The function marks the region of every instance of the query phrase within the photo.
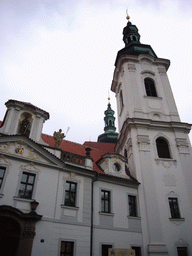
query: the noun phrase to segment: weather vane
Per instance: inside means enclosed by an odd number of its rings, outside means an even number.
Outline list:
[[[109,89],[108,92],[108,103],[110,103],[110,98]]]
[[[126,10],[126,19],[129,20],[130,18],[130,16],[128,14],[128,7]]]

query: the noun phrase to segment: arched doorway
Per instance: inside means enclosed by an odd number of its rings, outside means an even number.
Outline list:
[[[0,216],[0,255],[3,256],[16,256],[19,244],[19,240],[21,232],[21,229],[19,223],[13,219],[9,217],[4,216]]]

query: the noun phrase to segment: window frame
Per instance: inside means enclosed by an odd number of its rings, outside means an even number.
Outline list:
[[[169,196],[168,198],[169,208],[171,219],[181,219],[181,214],[179,206],[178,198],[177,197],[173,197]],[[173,204],[173,200],[177,200],[174,202],[174,205],[171,205],[170,200],[171,198]],[[174,206],[175,205],[177,209],[175,213],[174,210],[175,212]],[[176,201],[176,205],[175,203]]]
[[[102,244],[100,246],[101,250],[100,248],[101,252],[101,254],[99,255],[103,256],[102,252],[103,254],[103,246],[112,246],[107,248],[110,249],[108,248],[113,248],[114,246],[114,244],[112,243],[99,243]]]
[[[70,253],[71,256],[75,255],[75,241],[73,240],[64,239],[60,239],[59,248],[59,256],[65,256],[66,254],[66,253],[62,253],[61,250],[61,248],[62,242],[69,243],[73,243],[73,250],[71,255]],[[69,255],[67,252],[67,255],[68,256]]]
[[[26,170],[22,172],[21,175],[18,188],[17,197],[23,199],[30,200],[34,198],[34,192],[37,178],[37,174],[33,172],[30,172]],[[30,198],[25,196],[21,196],[19,195],[21,186],[21,184],[25,184],[25,190],[24,190],[26,194],[26,190],[27,186],[32,186],[31,198],[30,196]],[[23,182],[22,180],[23,174],[26,174],[27,176],[27,182]],[[29,177],[29,176],[33,176],[34,178],[33,183],[28,183]]]
[[[139,254],[140,255],[136,254],[136,251],[135,252],[135,256],[141,256],[141,251],[142,253],[141,246],[138,246],[134,245],[130,247],[132,248],[131,249],[135,250],[134,248],[138,248],[140,250]]]
[[[65,189],[64,202],[64,206],[71,207],[77,207],[77,187],[78,183],[70,180],[67,180],[65,184]],[[75,194],[75,196],[74,205],[70,203],[68,204],[66,204],[66,192],[69,192],[69,199],[71,198],[70,196],[71,194]],[[68,188],[72,188],[71,187],[71,184],[75,184],[75,192],[74,192],[69,189],[68,191],[67,188],[67,183],[70,184],[70,187]]]
[[[0,170],[3,170],[4,171],[2,177],[0,175],[0,182],[1,180],[0,185],[0,192],[3,186],[5,176],[6,168],[7,167],[1,166],[0,165]]]
[[[158,158],[163,159],[172,159],[170,148],[170,144],[169,144],[168,140],[163,137],[157,137],[155,140],[156,149]],[[164,147],[161,146],[159,142],[160,140],[164,143]],[[163,147],[163,151],[162,149]]]
[[[110,206],[112,206],[111,201],[111,191],[106,189],[101,189],[100,194],[100,201],[101,205],[100,210],[101,208],[101,213],[111,213],[112,211],[111,212],[112,207]],[[102,200],[102,193],[103,191],[105,196],[105,193],[108,193],[108,198],[106,201],[104,197],[104,200]],[[108,202],[108,211],[106,211],[105,202]],[[104,201],[104,209],[102,209],[102,201]]]
[[[128,194],[128,215],[130,217],[138,217],[138,206],[137,199],[137,195],[129,194]],[[129,201],[130,198],[134,198],[135,201],[134,204],[131,204],[130,203],[130,199]],[[130,210],[131,206],[132,205],[134,208],[134,213],[136,214],[130,214],[131,212],[131,208]]]
[[[186,246],[177,246],[177,255],[179,256],[183,256],[183,254],[179,254],[179,251],[181,249],[185,249],[185,256],[188,256],[188,247]],[[178,250],[178,249],[179,249],[179,250]]]
[[[156,86],[154,79],[153,79],[150,77],[146,77],[144,78],[145,92],[147,97],[158,97],[157,93]],[[147,83],[147,81],[151,82],[152,83]]]
[[[4,187],[6,182],[6,180],[8,173],[9,170],[8,169],[9,167],[5,165],[0,165],[0,168],[4,169],[4,175],[3,176],[1,185],[0,190],[0,198],[4,196],[3,191],[4,191]]]

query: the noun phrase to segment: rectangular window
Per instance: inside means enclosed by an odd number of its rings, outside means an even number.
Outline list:
[[[171,214],[171,218],[180,218],[180,214],[179,210],[178,199],[176,198],[168,198],[169,202],[170,210]]]
[[[133,246],[132,245],[132,249],[135,250],[135,256],[141,256],[141,247]]]
[[[73,256],[74,248],[74,242],[66,241],[61,241],[60,254],[60,256]]]
[[[101,212],[110,213],[110,206],[111,208],[110,203],[110,191],[101,190]]]
[[[128,195],[129,210],[129,216],[137,217],[137,203],[136,196],[130,195]]]
[[[27,173],[28,172],[23,172],[21,181],[20,186],[19,192],[18,196],[22,198],[31,199],[32,197],[33,190],[34,186],[35,178],[35,174]]]
[[[67,181],[66,183],[65,198],[65,205],[67,206],[71,206],[75,207],[76,203],[76,190],[77,184],[73,182]]]
[[[3,167],[0,166],[0,189],[1,189],[4,177],[5,173],[5,169],[7,168]]]
[[[112,245],[102,244],[102,256],[108,256],[108,249],[112,248]]]
[[[188,254],[187,247],[177,247],[178,256],[188,256]]]

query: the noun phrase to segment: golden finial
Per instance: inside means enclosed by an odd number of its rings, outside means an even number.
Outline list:
[[[110,99],[109,90],[108,93],[108,103],[110,103]]]
[[[130,16],[128,14],[128,7],[126,10],[126,19],[129,20],[130,18]]]

